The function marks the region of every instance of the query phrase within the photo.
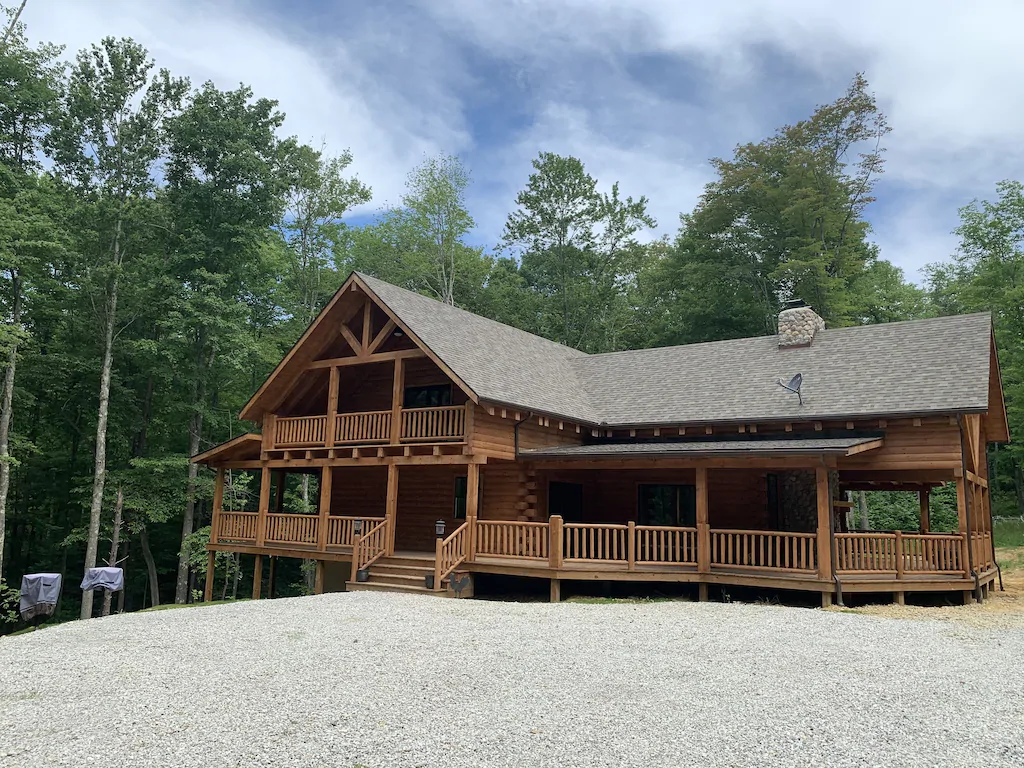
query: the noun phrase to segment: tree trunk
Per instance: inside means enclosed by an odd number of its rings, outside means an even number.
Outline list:
[[[106,445],[110,387],[118,289],[118,278],[115,273],[112,281],[107,308],[104,341],[104,350],[100,383],[93,485],[85,564],[85,571],[96,566],[100,522],[102,507],[106,465]],[[81,613],[81,618],[88,618],[92,615],[93,599],[93,591],[84,592]],[[120,223],[118,221],[113,256],[115,267],[119,262],[118,246]]]
[[[11,467],[11,458],[9,454],[9,440],[13,409],[13,395],[18,348],[18,344],[14,342],[9,352],[6,371],[4,376],[2,402],[0,406],[0,581],[3,577],[3,556],[5,541],[6,513]],[[21,282],[20,277],[16,270],[12,270],[12,290],[13,294],[12,325],[18,326],[22,309]]]
[[[149,586],[151,598],[151,606],[155,606],[160,605],[160,599],[158,577],[156,566],[149,544],[148,533],[146,527],[142,527],[140,534],[140,544],[142,548],[142,553],[147,569]]]
[[[189,555],[187,538],[193,531],[196,504],[195,497],[198,473],[198,465],[190,462],[188,470],[188,480],[187,484],[188,494],[182,526],[181,545],[177,575],[175,595],[175,603],[182,604],[187,603],[189,579]],[[189,455],[193,456],[199,452],[200,434],[202,423],[202,414],[196,409],[190,419],[189,436]]]
[[[120,531],[122,523],[123,503],[123,494],[122,489],[118,487],[115,503],[114,512],[113,530],[111,538],[110,552],[107,562],[108,567],[115,567],[117,563],[120,540]],[[103,603],[101,613],[102,616],[108,616],[110,612],[112,594],[109,590],[105,590]]]
[[[859,526],[861,530],[870,530],[869,514],[866,496],[866,492],[860,491],[858,495]]]

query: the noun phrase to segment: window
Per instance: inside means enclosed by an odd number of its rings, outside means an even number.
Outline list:
[[[564,522],[583,523],[583,484],[551,481],[548,488],[548,514],[561,516]]]
[[[466,519],[467,501],[467,476],[457,476],[455,479],[453,519],[457,520]]]
[[[658,485],[640,484],[638,492],[638,519],[640,525],[655,525],[693,527],[696,525],[696,504],[695,485]]]
[[[436,385],[415,387],[407,387],[404,391],[403,408],[416,408],[435,407],[451,405],[452,395],[452,389],[451,384]]]

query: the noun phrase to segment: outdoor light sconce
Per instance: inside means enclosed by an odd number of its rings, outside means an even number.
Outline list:
[[[444,537],[446,525],[444,520],[437,520],[435,524],[435,533],[436,537],[440,539]]]
[[[362,533],[362,519],[357,519],[353,521],[352,527],[353,531],[353,536],[360,536]]]

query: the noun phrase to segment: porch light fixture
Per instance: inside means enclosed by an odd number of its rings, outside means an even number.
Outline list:
[[[446,525],[444,520],[437,520],[435,524],[435,534],[438,539],[444,538],[445,533],[445,529]]]
[[[362,533],[362,527],[363,527],[361,519],[357,519],[353,521],[352,527],[354,536],[360,536]]]
[[[396,338],[400,338],[404,335],[401,329],[397,329],[393,332],[392,336]]]

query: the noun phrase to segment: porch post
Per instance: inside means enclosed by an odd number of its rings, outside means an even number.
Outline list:
[[[269,504],[271,477],[271,471],[269,467],[265,465],[262,468],[260,493],[258,511],[256,538],[256,545],[260,547],[265,545],[266,526]]]
[[[403,358],[396,358],[394,362],[393,391],[392,395],[391,420],[391,444],[399,444],[401,440],[402,430],[401,420],[402,414],[401,414],[404,392],[404,381],[405,377],[404,362]]]
[[[964,477],[956,477],[957,504],[958,514],[958,531],[963,538],[961,552],[962,564],[965,578],[971,578],[971,559],[970,549],[971,543],[967,520],[967,491]]]
[[[336,430],[337,424],[337,411],[339,392],[339,387],[340,369],[336,366],[331,366],[330,371],[329,388],[327,410],[327,422],[325,432],[326,447],[331,448],[334,446],[337,438]]]
[[[697,557],[698,573],[710,573],[711,540],[709,521],[708,474],[707,467],[696,467],[696,513],[697,535]]]
[[[467,484],[466,519],[468,527],[467,560],[471,562],[475,559],[476,539],[476,526],[478,514],[479,498],[479,478],[480,464],[470,463],[467,468]]]
[[[261,596],[262,580],[262,555],[255,555],[252,595],[252,600],[259,600]]]
[[[818,578],[823,581],[832,581],[832,548],[831,544],[832,504],[829,482],[828,469],[822,465],[815,469],[816,476],[817,516],[816,541],[818,568]],[[823,593],[823,604],[827,598]]]
[[[320,481],[320,488],[318,510],[318,534],[317,549],[321,552],[325,551],[328,543],[329,529],[330,506],[332,489],[332,467],[325,465],[322,469]]]
[[[208,556],[206,576],[204,588],[204,602],[212,602],[214,582],[215,561],[216,551],[211,549],[208,552]]]
[[[930,489],[924,486],[919,492],[920,518],[920,533],[928,533],[930,530],[930,517],[929,513],[930,503]]]
[[[561,569],[563,562],[563,543],[564,539],[563,530],[563,518],[559,515],[552,515],[549,519],[549,568],[555,570]]]
[[[323,594],[324,590],[324,572],[325,562],[322,560],[315,560],[314,594]]]
[[[388,522],[388,527],[387,532],[388,538],[386,549],[389,556],[394,554],[395,547],[398,489],[398,465],[390,462],[388,469],[385,516]]]
[[[210,541],[211,544],[216,544],[218,540],[223,502],[223,496],[225,477],[225,471],[222,467],[217,469],[214,491]]]

